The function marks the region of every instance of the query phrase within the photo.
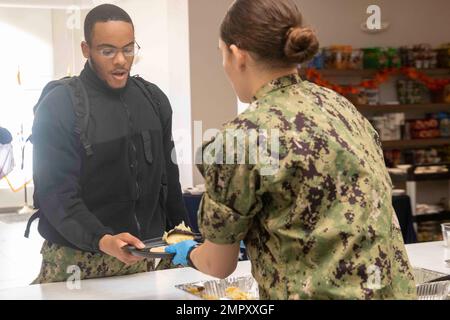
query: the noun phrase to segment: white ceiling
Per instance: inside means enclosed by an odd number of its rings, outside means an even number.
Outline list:
[[[0,0],[0,7],[23,8],[34,8],[57,9],[64,9],[75,6],[83,8],[91,8],[97,5],[104,3],[113,3],[118,1],[116,0]]]

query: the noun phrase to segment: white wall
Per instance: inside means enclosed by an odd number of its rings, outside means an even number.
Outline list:
[[[80,73],[84,66],[85,60],[82,54],[81,47],[81,43],[84,39],[83,24],[87,10],[75,10],[73,7],[68,9],[52,9],[52,32],[54,61],[54,79],[58,79],[70,75],[76,75]]]
[[[2,61],[2,71],[0,77],[0,84],[2,91],[0,110],[0,122],[7,123],[13,129],[17,130],[24,117],[28,118],[26,125],[30,125],[29,120],[32,120],[32,105],[28,104],[42,85],[52,77],[53,69],[52,37],[51,22],[51,10],[40,10],[0,8],[0,35],[3,44],[0,53],[0,61]],[[19,68],[21,75],[22,85],[18,86],[17,75]]]
[[[163,91],[167,92],[169,88],[169,62],[168,21],[168,13],[167,0],[153,0],[149,1],[135,0],[119,0],[114,3],[124,9],[131,17],[135,25],[136,39],[142,48],[140,53],[140,57],[137,62],[133,70],[133,73],[139,74],[148,80],[157,84]]]
[[[0,122],[11,131],[14,137],[14,154],[16,162],[16,167],[20,172],[21,158],[21,140],[20,132],[23,125],[25,139],[30,134],[33,118],[33,107],[44,84],[52,79],[53,71],[52,32],[51,11],[47,9],[20,9],[0,7],[0,35],[3,45],[0,51],[0,61],[2,61],[2,71],[0,75],[1,98],[0,109]],[[23,202],[23,192],[13,193],[3,179],[0,183],[0,207],[22,206]],[[31,147],[28,143],[26,151],[25,171],[30,173],[31,165]],[[23,180],[11,177],[14,187],[19,187]],[[22,85],[18,86],[17,75],[20,66]]]

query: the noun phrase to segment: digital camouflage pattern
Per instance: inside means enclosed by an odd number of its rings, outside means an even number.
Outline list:
[[[174,267],[169,260],[161,260],[158,264],[157,260],[145,259],[132,265],[128,266],[112,256],[100,253],[93,253],[85,252],[62,246],[44,241],[41,252],[43,258],[40,273],[32,284],[38,284],[67,281],[71,276],[75,275],[72,266],[78,266],[81,272],[79,280],[117,276],[121,276],[151,271],[168,269]]]
[[[278,129],[280,133],[280,147],[275,153],[279,158],[279,169],[272,175],[261,175],[262,164],[202,164],[198,166],[206,181],[206,192],[199,211],[199,220],[202,232],[207,239],[218,244],[232,244],[244,239],[252,265],[252,273],[259,284],[261,299],[416,299],[414,279],[402,238],[398,221],[392,206],[392,184],[385,166],[379,136],[370,124],[349,101],[332,91],[302,80],[298,75],[291,75],[274,81],[260,89],[248,110],[226,125],[224,129],[268,129]],[[214,142],[203,145],[203,155],[216,156]],[[248,150],[248,140],[243,144]]]

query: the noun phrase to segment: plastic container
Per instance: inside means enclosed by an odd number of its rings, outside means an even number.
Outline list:
[[[443,223],[445,224],[441,224],[443,238],[444,244],[445,246],[450,248],[450,223]]]
[[[356,49],[352,51],[350,60],[349,65],[349,69],[358,70],[359,70],[363,69],[363,65],[364,53],[363,51],[359,49]]]
[[[389,67],[389,58],[387,52],[382,48],[364,48],[366,49],[362,49],[364,53],[364,69],[381,69]]]

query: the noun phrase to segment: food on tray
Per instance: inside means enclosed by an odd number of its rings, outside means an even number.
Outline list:
[[[205,290],[205,288],[200,286],[190,286],[192,287],[187,287],[186,289],[189,293],[197,295],[201,294],[201,292]]]
[[[189,286],[185,288],[186,291],[199,297],[205,300],[218,300],[218,297],[210,294],[206,294],[203,292],[207,289],[205,287],[196,285],[192,285],[194,286]]]
[[[253,299],[251,295],[237,287],[227,287],[225,290],[225,294],[226,298],[233,300],[251,300]],[[215,295],[203,293],[206,289],[202,286],[190,286],[185,288],[185,290],[190,293],[198,296],[205,300],[217,300],[220,298],[216,296]]]
[[[206,300],[257,300],[259,296],[258,291],[258,284],[252,276],[243,276],[245,277],[229,278],[221,280],[202,281],[191,283],[176,285],[176,288],[183,290],[200,298]]]
[[[248,293],[241,290],[240,288],[236,287],[227,287],[225,291],[227,297],[233,300],[251,300],[252,298],[252,296]]]
[[[190,227],[187,227],[183,221],[182,223],[177,226],[173,229],[168,232],[165,232],[162,239],[164,241],[168,244],[170,245],[178,243],[183,241],[190,240],[194,240],[195,236]]]

